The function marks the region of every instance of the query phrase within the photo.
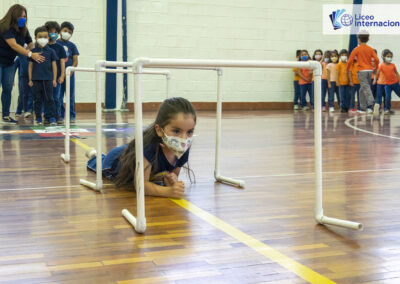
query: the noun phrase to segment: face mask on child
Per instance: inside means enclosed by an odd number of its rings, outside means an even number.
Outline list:
[[[317,54],[316,56],[315,54],[315,59],[318,60],[320,60],[322,57],[322,55]]]
[[[162,140],[167,147],[173,152],[178,159],[180,159],[186,151],[190,148],[193,138],[194,137],[192,137],[185,139],[179,137],[171,136],[167,136],[163,129],[164,137],[162,137]]]
[[[41,46],[39,47],[45,47],[47,45],[48,41],[48,39],[46,38],[40,38],[35,41]]]
[[[391,63],[392,61],[392,57],[385,57],[385,61],[388,63]]]
[[[66,41],[68,41],[72,35],[70,33],[66,32],[62,32],[61,35],[62,39]]]
[[[347,61],[347,56],[341,56],[341,60],[344,62]]]
[[[58,36],[57,33],[50,33],[49,36],[51,41],[53,41],[57,40]]]
[[[335,63],[337,62],[338,58],[336,57],[331,57],[331,61]]]
[[[305,56],[301,56],[301,60],[304,61],[308,60],[308,56],[306,54]]]

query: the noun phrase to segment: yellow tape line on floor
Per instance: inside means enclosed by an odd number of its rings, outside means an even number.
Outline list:
[[[188,201],[183,199],[169,199],[172,201],[218,229],[222,231],[256,251],[279,264],[303,279],[311,283],[326,284],[334,284],[335,282],[321,275],[309,268],[290,258],[269,246],[245,233],[239,230],[213,215],[196,206]],[[90,149],[91,147],[76,139],[71,139],[71,141],[86,150]]]
[[[309,281],[310,283],[327,284],[336,283],[331,280],[319,274],[311,269],[288,257],[283,254],[260,241],[241,231],[232,226],[220,219],[207,212],[184,199],[169,199],[177,204],[215,227],[263,255],[279,264],[305,280]]]

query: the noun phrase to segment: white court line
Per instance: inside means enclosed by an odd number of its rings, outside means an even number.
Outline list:
[[[382,134],[373,132],[359,128],[350,124],[350,121],[355,119],[358,117],[352,117],[354,118],[350,118],[345,121],[345,125],[358,131],[377,136],[385,137],[388,138],[400,140],[400,137],[398,137],[387,135]]]
[[[0,189],[0,193],[2,191],[17,191],[28,190],[45,189],[49,189],[66,188],[75,188],[84,187],[81,185],[73,185],[69,186],[65,185],[66,186],[57,186],[43,187],[39,187],[21,188],[16,188]],[[113,184],[104,184],[106,186],[111,185]]]

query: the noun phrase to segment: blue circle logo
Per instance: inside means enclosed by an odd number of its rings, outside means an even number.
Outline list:
[[[340,21],[343,26],[351,26],[351,25],[353,22],[353,17],[349,14],[345,14],[342,16]]]

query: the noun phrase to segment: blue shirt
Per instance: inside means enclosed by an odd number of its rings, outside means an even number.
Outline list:
[[[57,43],[47,45],[55,51],[58,58],[56,61],[57,67],[57,78],[59,78],[61,74],[61,66],[60,59],[65,59],[66,61],[67,56],[65,51],[62,45],[56,42]]]
[[[21,33],[16,31],[14,28],[10,28],[10,29],[3,33],[0,37],[0,64],[2,64],[8,66],[14,64],[15,57],[19,54],[11,48],[7,43],[6,40],[9,39],[14,38],[19,45],[24,46],[25,43],[28,44],[32,42],[32,39],[29,33],[29,31],[26,32],[25,36]]]
[[[31,58],[30,59],[31,62],[33,62],[32,76],[32,80],[48,80],[53,81],[53,75],[52,62],[58,60],[58,58],[54,50],[52,49],[47,45],[43,48],[42,48],[38,46],[31,50],[32,52],[36,52],[41,53],[42,56],[45,57],[45,61],[41,63],[38,63]]]
[[[18,55],[18,56],[15,60],[15,68],[18,69],[18,76],[20,77],[24,77],[28,78],[28,57],[23,55]]]
[[[65,62],[65,68],[72,66],[73,62],[73,56],[75,55],[79,55],[79,52],[75,44],[69,41],[56,40],[58,41],[56,42],[60,44],[63,46],[67,56],[67,58]]]
[[[103,176],[111,180],[117,177],[120,170],[120,157],[123,152],[127,146],[126,144],[113,149],[106,155],[103,155],[102,162],[102,172]],[[178,167],[182,167],[188,161],[189,155],[189,150],[187,150],[181,158],[176,160],[175,164],[171,165],[165,156],[162,150],[159,149],[157,160],[157,170],[154,176],[150,177],[150,181],[160,184],[164,183],[163,182],[163,176],[166,172],[170,172]],[[144,150],[144,156],[148,161],[151,165],[154,162],[156,149],[156,144],[149,144]],[[96,157],[94,157],[88,161],[87,167],[92,170],[96,172]],[[133,176],[132,181],[133,183]]]

